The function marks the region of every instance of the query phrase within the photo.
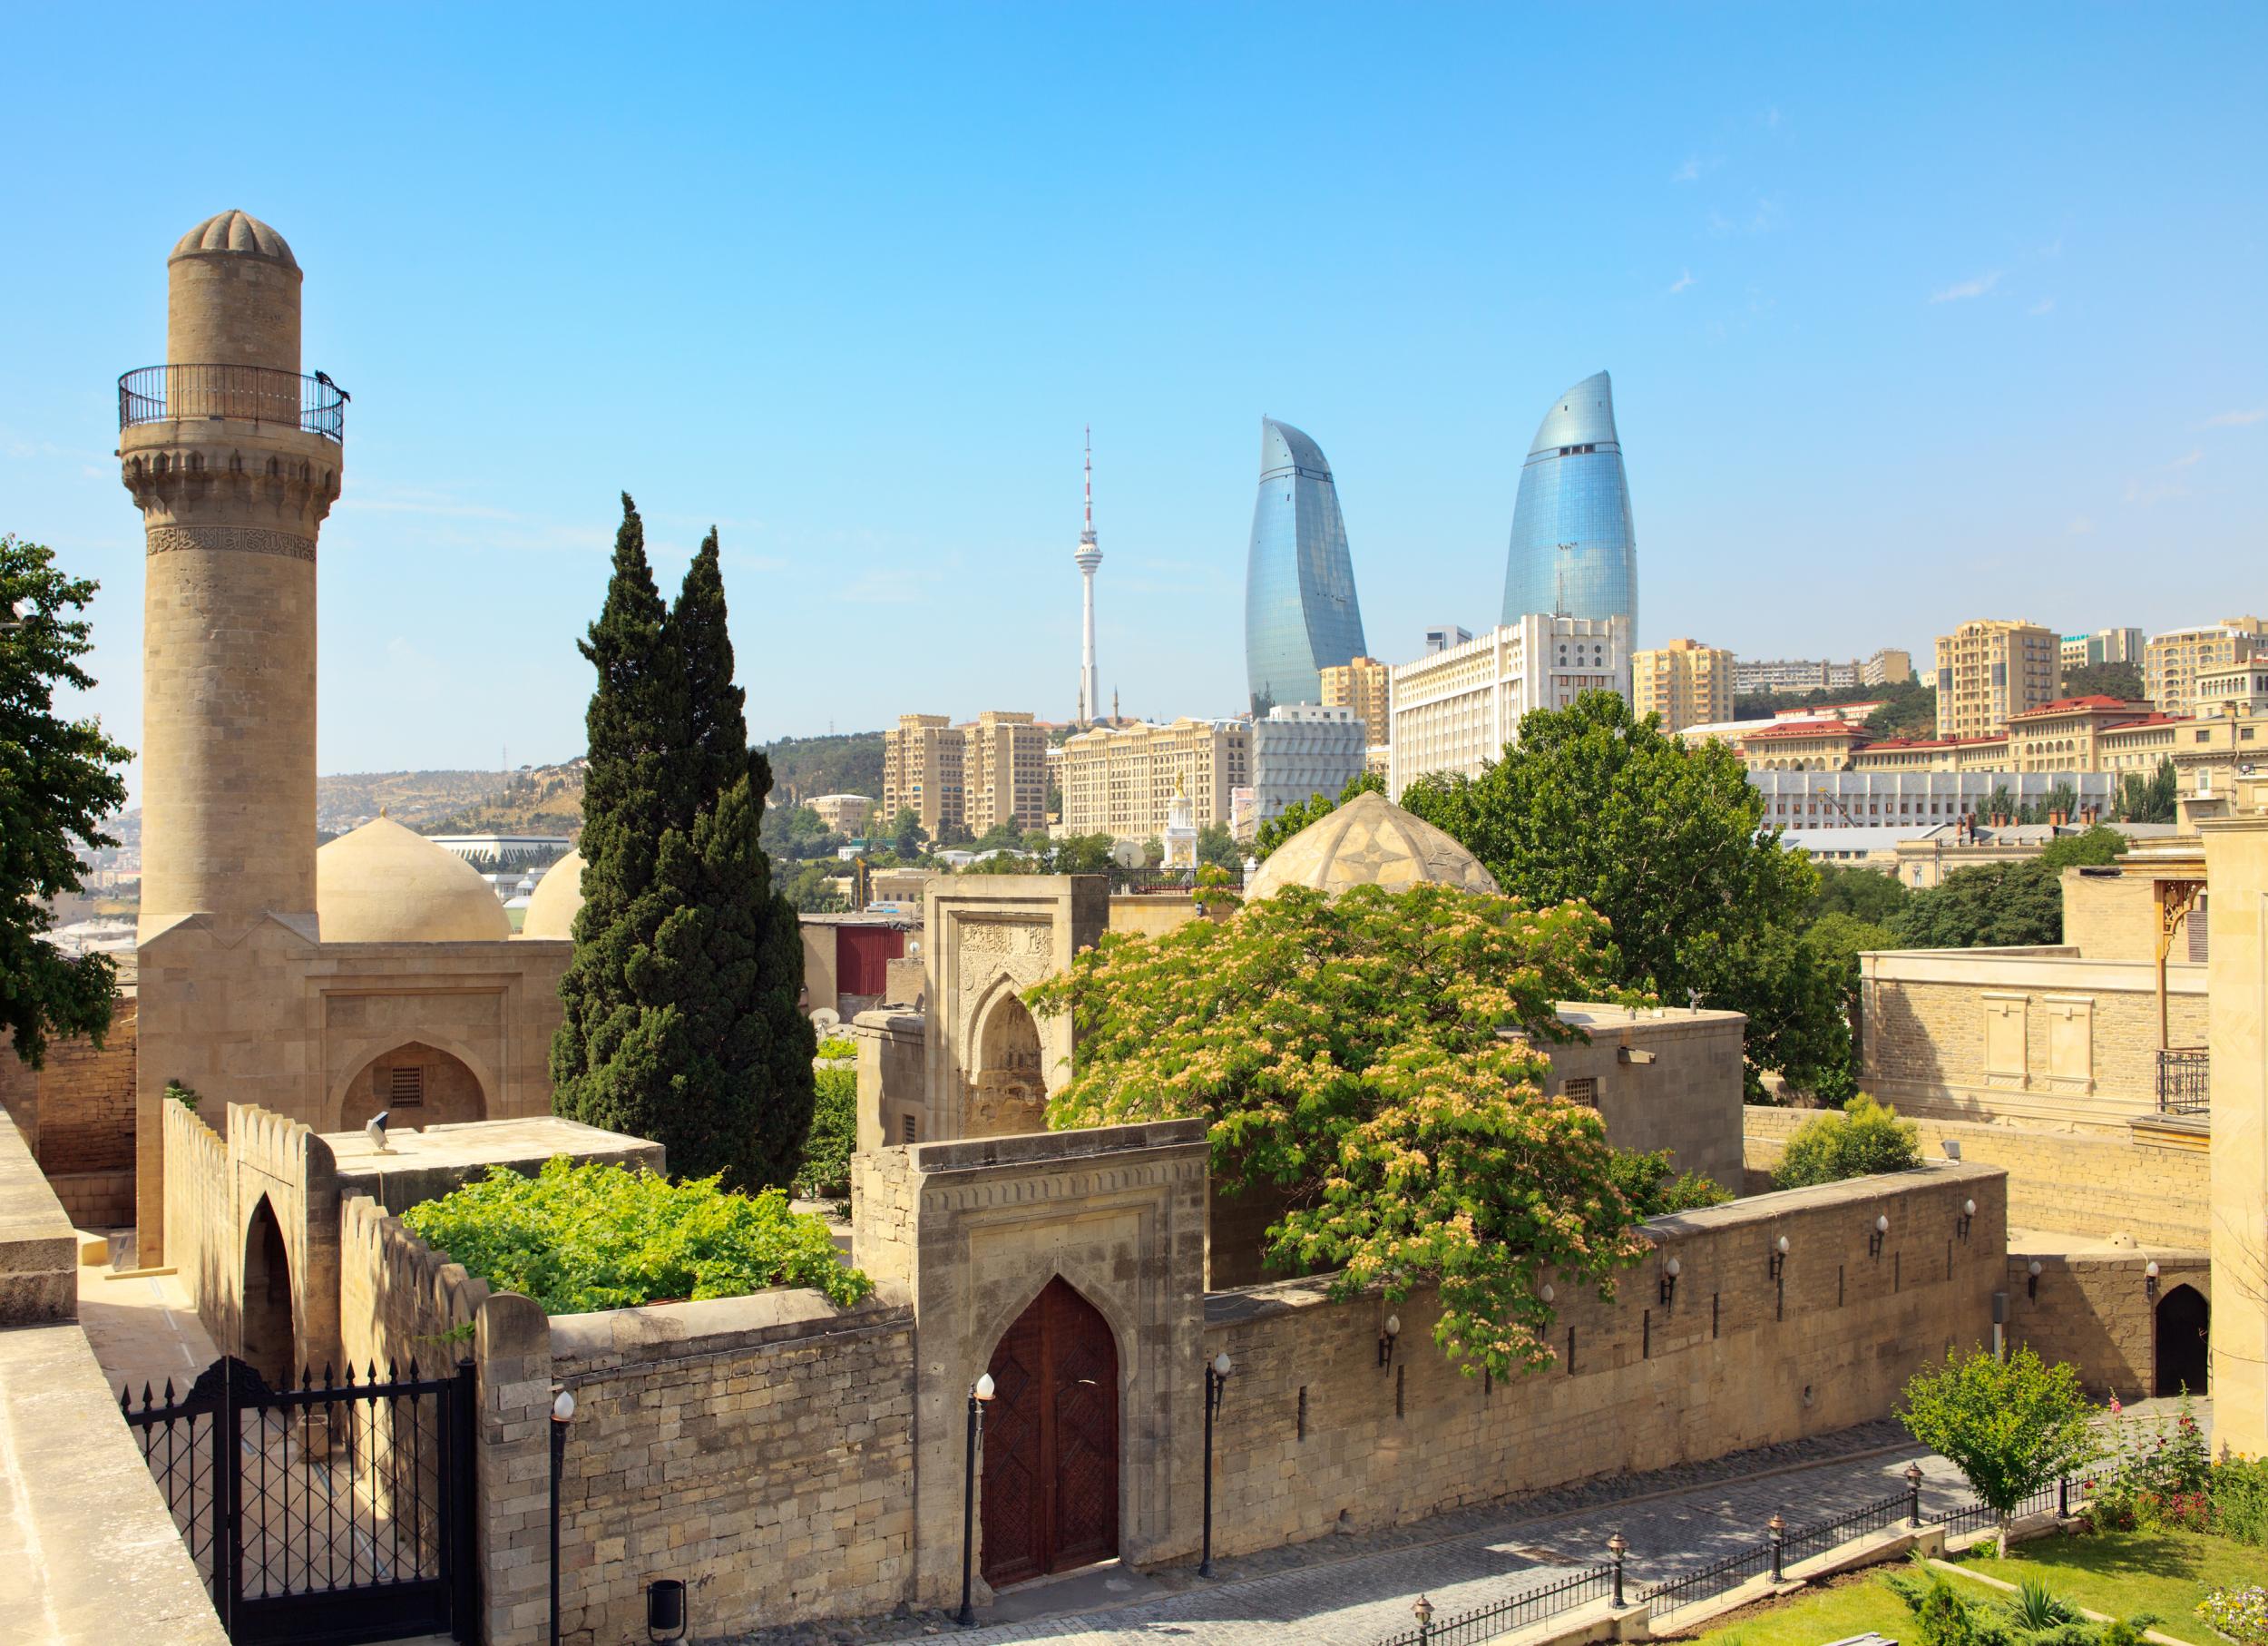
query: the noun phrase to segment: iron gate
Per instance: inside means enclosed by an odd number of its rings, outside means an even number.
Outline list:
[[[145,1385],[138,1408],[126,1389],[120,1404],[231,1641],[242,1646],[333,1646],[437,1631],[472,1640],[478,1600],[472,1549],[474,1365],[463,1360],[447,1377],[421,1377],[416,1365],[335,1382],[327,1367],[321,1386],[304,1374],[299,1388],[271,1389],[254,1367],[231,1355],[213,1363],[178,1397],[170,1381],[161,1397]]]

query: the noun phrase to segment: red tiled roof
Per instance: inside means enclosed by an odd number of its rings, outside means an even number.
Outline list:
[[[2030,710],[2023,711],[2011,719],[2025,719],[2051,714],[2068,713],[2085,710],[2124,710],[2138,709],[2144,705],[2101,694],[2091,694],[2078,698],[2055,701]]]
[[[1745,735],[1744,741],[1765,739],[1824,736],[1865,738],[1870,735],[1862,727],[1842,721],[1813,721],[1770,725]]]

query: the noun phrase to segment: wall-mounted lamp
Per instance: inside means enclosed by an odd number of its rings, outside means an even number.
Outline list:
[[[1230,1357],[1225,1351],[1218,1353],[1206,1367],[1205,1386],[1206,1414],[1204,1452],[1203,1531],[1202,1555],[1198,1576],[1212,1578],[1212,1517],[1213,1448],[1215,1419],[1223,1401],[1233,1366]]]
[[[1964,1200],[1961,1215],[1957,1219],[1957,1236],[1963,1243],[1968,1239],[1971,1222],[1977,1209],[1973,1199]]]
[[[996,1394],[996,1382],[987,1370],[971,1386],[967,1405],[965,1445],[963,1539],[961,1604],[954,1622],[961,1627],[973,1627],[975,1622],[972,1594],[972,1573],[973,1538],[973,1514],[978,1454],[983,1413]]]
[[[2158,1295],[2160,1269],[2156,1259],[2151,1259],[2146,1265],[2145,1270],[2146,1283],[2146,1295],[2154,1300]]]
[[[1657,1060],[1657,1054],[1654,1051],[1638,1049],[1626,1045],[1618,1049],[1618,1062],[1623,1064],[1642,1066],[1653,1064]]]
[[[2036,1301],[2038,1283],[2043,1269],[2042,1263],[2037,1259],[2032,1259],[2028,1266],[2028,1298]]]
[[[1666,1309],[1672,1305],[1677,1279],[1682,1271],[1681,1262],[1677,1257],[1671,1256],[1664,1262],[1659,1286],[1660,1301]]]
[[[1880,1214],[1876,1219],[1870,1235],[1870,1258],[1879,1259],[1889,1228],[1889,1220],[1886,1214]]]
[[[1781,1278],[1790,1249],[1790,1241],[1784,1234],[1776,1239],[1769,1259],[1768,1269],[1769,1277],[1776,1281]]]
[[[568,1432],[577,1406],[572,1390],[562,1389],[556,1396],[551,1409],[550,1463],[550,1558],[549,1622],[551,1641],[555,1643],[559,1638],[560,1616],[560,1516],[561,1485]]]
[[[647,1625],[650,1641],[657,1643],[672,1642],[685,1640],[687,1630],[686,1586],[681,1580],[660,1579],[649,1584]]]
[[[1391,1314],[1386,1317],[1381,1336],[1378,1340],[1378,1365],[1383,1368],[1391,1365],[1401,1327],[1398,1315]]]
[[[1556,1289],[1550,1283],[1546,1283],[1540,1289],[1539,1295],[1541,1301],[1548,1305],[1552,1304],[1556,1298]]]

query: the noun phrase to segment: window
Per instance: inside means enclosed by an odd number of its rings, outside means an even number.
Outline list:
[[[1597,1103],[1597,1081],[1595,1077],[1571,1077],[1563,1082],[1561,1094],[1569,1102],[1595,1107]]]
[[[918,1141],[916,1117],[909,1112],[901,1117],[901,1143],[911,1146]]]
[[[386,1072],[386,1098],[390,1109],[422,1105],[425,1093],[425,1069],[421,1066],[396,1066]]]

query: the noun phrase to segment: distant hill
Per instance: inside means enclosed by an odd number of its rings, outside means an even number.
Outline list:
[[[395,820],[425,834],[503,833],[580,835],[582,821],[583,758],[562,763],[502,771],[439,770],[338,774],[318,779],[318,828],[327,838],[343,833],[385,812]],[[883,735],[877,731],[778,740],[761,746],[772,763],[776,781],[771,804],[785,805],[831,793],[882,794]],[[105,828],[130,851],[139,848],[141,815],[137,808],[112,820]]]

